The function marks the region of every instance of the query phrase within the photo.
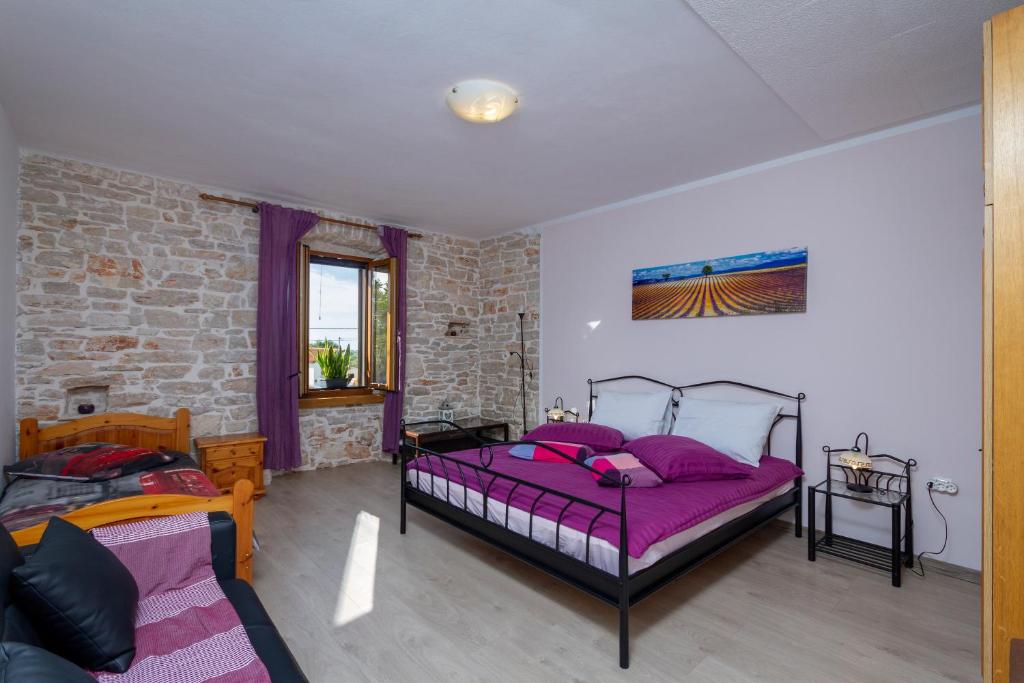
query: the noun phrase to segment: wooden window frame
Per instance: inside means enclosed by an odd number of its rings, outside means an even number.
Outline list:
[[[387,384],[372,383],[373,373],[372,285],[374,269],[388,264],[390,281],[394,283],[397,270],[397,259],[374,259],[340,253],[315,250],[300,242],[297,251],[296,304],[297,308],[298,374],[299,408],[309,408],[382,403],[384,399],[383,391],[391,389],[394,385],[395,378],[393,349],[395,344],[393,323],[397,304],[394,297],[390,297],[387,330],[389,341],[387,348]],[[363,279],[360,285],[362,297],[360,304],[362,333],[361,363],[358,371],[363,373],[361,386],[339,389],[310,389],[308,371],[309,325],[309,270],[311,257],[329,258],[364,264]]]
[[[396,349],[397,343],[395,322],[397,318],[397,301],[394,290],[394,285],[397,281],[398,275],[398,259],[391,257],[371,261],[369,267],[369,274],[367,292],[368,319],[367,330],[367,349],[370,349],[368,368],[368,384],[374,389],[380,391],[394,391],[397,387],[397,358]],[[372,340],[372,288],[373,276],[375,269],[387,265],[390,291],[386,328],[387,335],[385,380],[384,384],[373,382],[376,359],[373,352]]]

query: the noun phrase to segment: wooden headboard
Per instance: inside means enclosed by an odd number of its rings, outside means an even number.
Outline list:
[[[82,443],[95,442],[107,442],[156,449],[162,447],[187,453],[190,449],[190,411],[186,408],[179,408],[173,417],[167,418],[131,413],[108,413],[90,416],[40,429],[36,418],[27,418],[20,421],[19,460],[41,453]]]

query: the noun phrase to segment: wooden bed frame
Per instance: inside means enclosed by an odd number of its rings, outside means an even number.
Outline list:
[[[171,419],[132,413],[107,413],[40,428],[35,417],[20,420],[19,461],[40,453],[82,443],[102,441],[155,449],[163,448],[188,453],[190,449],[190,414],[187,408],[179,408]],[[174,494],[139,495],[116,499],[91,505],[65,514],[62,518],[86,530],[101,526],[148,518],[195,512],[228,512],[236,523],[236,577],[252,583],[254,485],[249,480],[239,480],[234,486],[232,493],[213,497],[204,497]],[[48,524],[44,522],[11,533],[18,546],[38,544]]]

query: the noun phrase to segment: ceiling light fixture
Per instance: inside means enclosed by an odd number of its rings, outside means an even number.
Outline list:
[[[484,79],[474,79],[458,82],[450,88],[446,97],[447,104],[454,113],[461,118],[474,123],[495,123],[508,117],[517,109],[519,102],[518,93],[509,86],[500,82]]]

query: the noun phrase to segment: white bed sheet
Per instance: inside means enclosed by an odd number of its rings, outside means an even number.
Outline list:
[[[628,557],[629,574],[633,574],[651,566],[666,556],[729,522],[746,514],[760,505],[793,489],[793,482],[787,481],[776,489],[757,498],[735,506],[650,546],[640,558]],[[462,485],[453,482],[449,484],[444,477],[417,470],[409,470],[406,475],[413,486],[442,500],[446,499],[446,489],[451,503],[461,509],[465,494],[467,511],[479,517],[483,517],[483,495],[471,488],[465,491]],[[592,537],[590,544],[590,564],[609,573],[618,575],[618,548],[603,539]],[[559,529],[559,550],[581,561],[586,559],[586,533],[562,525]],[[532,539],[554,548],[556,522],[539,516],[534,517]],[[529,534],[530,513],[511,505],[508,515],[508,529],[525,536]],[[488,500],[487,519],[504,527],[507,504],[492,498]]]

